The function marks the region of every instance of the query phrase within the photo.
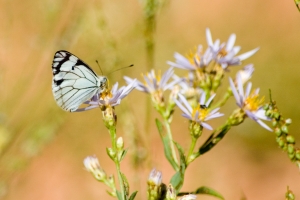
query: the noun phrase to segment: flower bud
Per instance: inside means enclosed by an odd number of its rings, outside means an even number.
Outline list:
[[[282,132],[280,128],[276,127],[274,130],[274,131],[277,137],[278,135],[278,137],[281,136]]]
[[[191,121],[189,127],[190,131],[190,135],[191,133],[192,137],[197,138],[199,138],[202,134],[203,127],[198,123],[197,123],[193,121]]]
[[[103,169],[102,169],[96,156],[89,156],[85,158],[83,162],[85,167],[87,171],[91,172],[95,178],[99,181],[104,181],[106,177],[106,174]]]
[[[169,184],[167,188],[166,199],[167,200],[176,200],[176,195],[177,197],[176,192],[176,191],[172,185],[173,184]]]
[[[285,120],[285,123],[288,125],[290,125],[292,122],[293,121],[289,118]]]
[[[108,148],[106,149],[107,153],[112,160],[115,160],[116,154],[116,153],[112,148]]]
[[[123,139],[124,138],[120,137],[118,138],[116,143],[117,147],[118,150],[122,150],[124,148],[124,144]]]
[[[287,142],[291,144],[295,144],[295,138],[291,135],[287,135],[286,138]]]
[[[148,199],[155,200],[156,200],[160,199],[162,192],[162,174],[161,172],[156,170],[157,169],[152,169],[152,171],[151,171],[147,182],[148,186],[148,192],[147,190],[148,195]]]
[[[110,106],[106,107],[103,107],[102,110],[103,119],[105,126],[109,129],[111,127],[115,127],[117,122],[117,116],[116,116],[114,108]]]
[[[287,148],[287,152],[290,154],[294,154],[295,151],[294,146],[293,144],[288,144]]]
[[[288,127],[285,125],[284,124],[281,128],[282,132],[287,133],[288,133]]]

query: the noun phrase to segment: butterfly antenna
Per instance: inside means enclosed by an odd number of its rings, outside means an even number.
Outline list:
[[[97,59],[96,62],[101,72],[101,75],[103,75],[103,72]]]
[[[132,64],[131,65],[123,67],[120,68],[110,72],[108,75],[117,71],[128,68],[135,66]]]

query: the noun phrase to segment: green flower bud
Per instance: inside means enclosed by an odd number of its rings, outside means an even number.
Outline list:
[[[294,154],[295,150],[294,145],[290,144],[288,144],[287,148],[287,152],[290,154]]]
[[[265,113],[266,116],[271,117],[273,116],[273,111],[271,110],[267,110]]]
[[[193,121],[191,121],[189,127],[190,131],[190,135],[191,133],[192,137],[197,138],[199,138],[202,134],[203,127],[198,123],[197,123]]]
[[[296,159],[297,157],[297,160],[300,160],[300,149],[296,149],[295,154]]]
[[[176,193],[176,190],[174,188],[170,183],[167,188],[166,200],[176,200],[176,195],[177,197]]]
[[[290,125],[292,122],[293,121],[289,118],[285,120],[285,123],[288,125]]]
[[[288,156],[290,159],[290,160],[294,161],[293,160],[295,156],[295,154],[293,152],[292,154],[288,154]]]
[[[275,127],[279,124],[278,123],[277,120],[273,119],[272,120],[272,126]]]
[[[285,200],[295,200],[295,196],[291,190],[290,191],[289,187],[287,187],[287,192],[285,194]]]
[[[113,160],[115,160],[116,154],[116,152],[111,148],[106,148],[107,153],[109,157]]]
[[[282,136],[280,137],[278,137],[277,140],[278,145],[282,148],[285,144],[286,142],[285,138]]]
[[[278,137],[281,136],[282,132],[280,128],[276,127],[274,130],[274,131],[277,137],[278,135]]]
[[[266,103],[263,107],[263,108],[266,112],[269,108],[269,105],[267,104]]]
[[[287,142],[291,144],[295,144],[295,138],[291,135],[287,135],[286,138]]]
[[[118,150],[122,150],[124,148],[124,144],[123,139],[124,138],[120,137],[118,138],[116,143],[117,147]]]
[[[282,132],[287,133],[288,133],[288,127],[285,125],[284,124],[281,128]]]
[[[278,120],[280,118],[280,114],[278,112],[274,112],[273,114],[274,118]]]

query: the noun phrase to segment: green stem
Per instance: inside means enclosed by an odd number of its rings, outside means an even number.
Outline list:
[[[210,108],[212,110],[219,107],[222,107],[232,95],[232,91],[230,87],[229,87],[221,100],[215,104]]]
[[[117,156],[118,155],[117,150],[118,152],[117,148],[116,139],[116,129],[115,127],[111,127],[109,130],[110,136],[111,136],[112,144],[112,148],[115,153],[115,156],[113,160],[116,166],[118,177],[120,187],[121,195],[122,199],[120,200],[125,200],[125,194],[124,183],[120,168],[120,163]]]
[[[177,158],[175,149],[173,141],[172,134],[169,122],[167,121],[169,120],[164,118],[164,123],[167,131],[167,135],[169,139],[169,144],[171,148],[172,154],[174,160],[178,165],[178,160]]]
[[[190,156],[193,154],[197,140],[197,138],[193,137],[192,136],[192,141],[189,151],[187,158],[187,166],[191,161],[190,160]]]

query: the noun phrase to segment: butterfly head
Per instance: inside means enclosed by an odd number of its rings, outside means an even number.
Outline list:
[[[101,93],[107,90],[109,85],[109,82],[106,76],[98,76],[99,80],[100,86],[99,85],[100,93]]]

